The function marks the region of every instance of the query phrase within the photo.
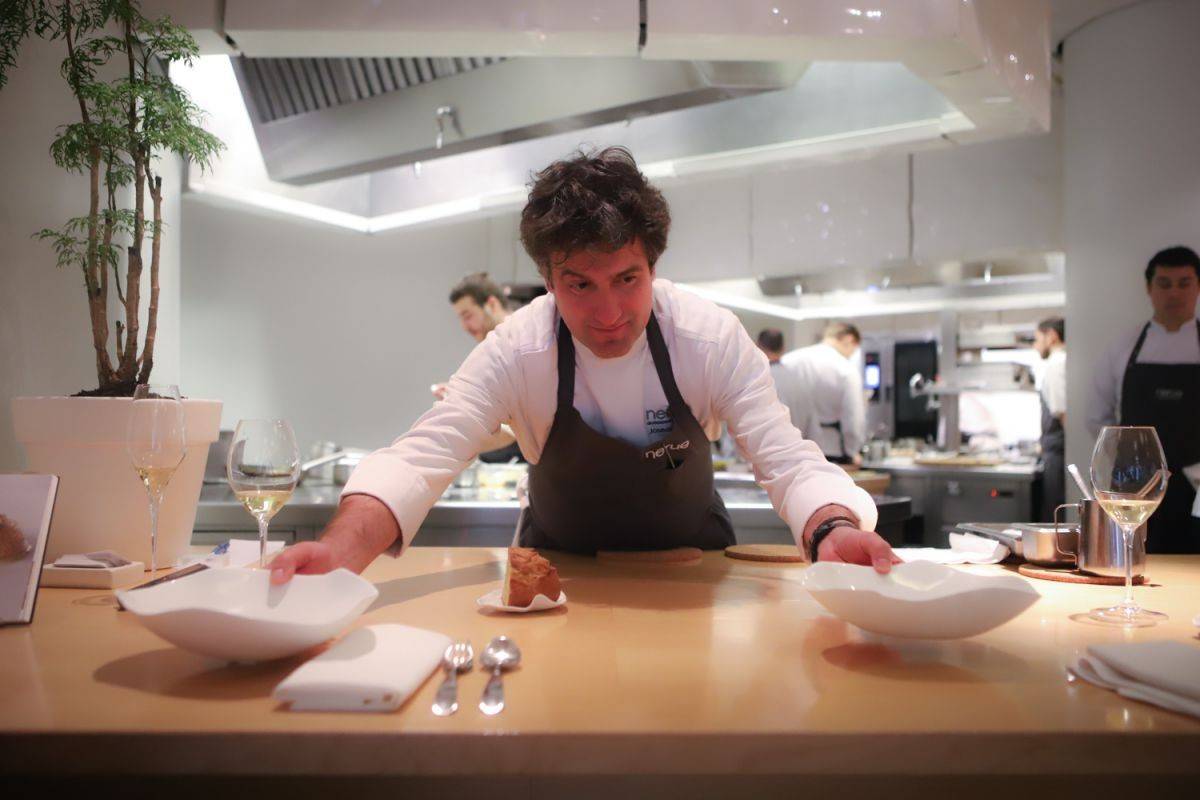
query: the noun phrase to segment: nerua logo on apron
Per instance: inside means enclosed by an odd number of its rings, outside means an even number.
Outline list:
[[[691,442],[690,439],[677,443],[665,443],[660,447],[649,449],[644,452],[644,458],[649,459],[657,459],[665,457],[670,458],[674,452],[686,450],[690,447]]]

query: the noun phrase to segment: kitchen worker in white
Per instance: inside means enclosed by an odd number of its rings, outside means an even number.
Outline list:
[[[774,328],[765,328],[760,331],[755,342],[767,357],[771,374],[779,400],[788,408],[790,421],[805,435],[809,435],[807,413],[809,406],[805,389],[799,382],[795,371],[783,365],[781,359],[785,352],[784,332]]]
[[[1065,502],[1065,466],[1066,364],[1065,327],[1063,317],[1053,317],[1040,322],[1035,332],[1034,348],[1045,362],[1039,389],[1041,412],[1041,447],[1043,468],[1041,521],[1052,522],[1055,508]]]
[[[853,358],[862,341],[857,326],[844,322],[833,322],[826,326],[820,343],[789,352],[781,358],[783,366],[792,370],[805,393],[803,400],[806,409],[799,411],[808,422],[798,422],[798,427],[816,442],[829,460],[841,464],[861,464],[860,452],[865,441],[866,415],[862,376],[854,365]]]
[[[480,343],[450,380],[447,395],[390,446],[365,457],[347,485],[336,513],[318,541],[297,544],[272,561],[272,582],[286,582],[294,572],[321,572],[343,566],[359,572],[385,550],[397,555],[411,543],[429,509],[489,435],[509,421],[530,464],[528,508],[523,511],[517,535],[520,545],[587,553],[603,549],[721,548],[734,543],[729,517],[713,486],[710,444],[724,422],[805,553],[815,559],[861,563],[886,573],[897,560],[886,542],[872,530],[878,517],[872,500],[793,426],[774,391],[767,362],[733,314],[656,276],[655,266],[666,245],[671,215],[662,194],[645,180],[627,149],[612,148],[555,162],[536,176],[520,221],[521,239],[550,292],[515,313]]]
[[[449,301],[465,332],[479,342],[511,315],[503,291],[485,272],[469,274],[452,287],[449,296]],[[485,444],[479,456],[480,461],[487,463],[506,463],[524,460],[514,435],[508,426],[504,426]],[[445,399],[448,384],[442,383],[431,387],[434,397],[439,400]]]
[[[1153,309],[1153,319],[1114,341],[1095,369],[1087,427],[1094,436],[1105,425],[1144,425],[1156,427],[1171,474],[1164,500],[1148,522],[1147,551],[1151,553],[1200,553],[1200,527],[1194,515],[1198,515],[1196,484],[1200,481],[1200,322],[1195,315],[1200,294],[1200,257],[1189,247],[1175,246],[1154,254],[1145,270],[1147,293]]]

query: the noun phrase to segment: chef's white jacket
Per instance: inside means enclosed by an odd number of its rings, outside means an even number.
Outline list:
[[[782,357],[781,363],[796,375],[795,385],[801,396],[789,400],[800,416],[797,424],[830,456],[852,456],[861,450],[865,442],[865,406],[862,379],[852,362],[832,346],[824,342],[789,352]],[[840,423],[841,437],[836,429],[822,428],[820,423]]]
[[[380,500],[393,512],[403,535],[390,552],[397,554],[410,544],[428,512],[456,476],[473,460],[487,437],[508,422],[529,464],[538,463],[555,415],[557,378],[557,312],[553,295],[545,295],[513,314],[478,344],[448,383],[447,395],[392,444],[365,457],[347,483],[342,495],[367,494]],[[791,424],[787,408],[778,401],[766,359],[733,314],[660,278],[653,283],[653,304],[682,397],[711,440],[719,437],[724,422],[778,512],[799,543],[806,522],[822,505],[839,504],[852,510],[865,530],[873,530],[878,516],[872,499]],[[577,408],[580,387],[587,385],[584,361],[577,356]],[[602,385],[591,391],[630,392],[630,387]]]

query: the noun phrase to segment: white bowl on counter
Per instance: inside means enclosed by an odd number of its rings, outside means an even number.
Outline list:
[[[805,569],[802,585],[819,603],[836,616],[864,630],[888,636],[924,639],[955,639],[978,635],[1009,621],[1031,606],[1041,595],[1021,577],[1009,574],[986,576],[931,562],[914,562],[895,565],[889,574],[881,575],[870,567],[840,563],[820,562]]]
[[[205,570],[190,576],[148,588],[116,592],[121,605],[150,630],[172,644],[199,655],[235,662],[265,661],[294,655],[336,636],[364,612],[379,595],[375,586],[346,568],[321,575],[295,575],[287,584],[271,586],[269,570],[224,568]]]

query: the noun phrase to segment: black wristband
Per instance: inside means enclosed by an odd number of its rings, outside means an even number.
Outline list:
[[[857,520],[844,516],[835,516],[827,519],[818,525],[811,536],[809,547],[809,559],[810,563],[818,562],[818,554],[819,546],[830,533],[837,528],[846,526],[857,528],[859,524]]]

